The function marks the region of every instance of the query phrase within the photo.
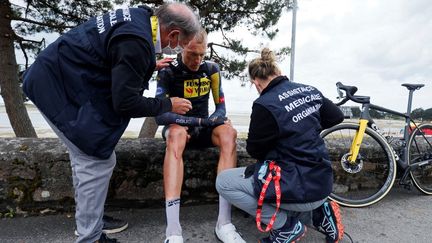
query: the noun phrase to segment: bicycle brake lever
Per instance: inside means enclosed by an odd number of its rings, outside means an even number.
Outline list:
[[[344,95],[344,94],[338,86],[337,89],[338,97],[336,98],[341,99],[345,98]]]

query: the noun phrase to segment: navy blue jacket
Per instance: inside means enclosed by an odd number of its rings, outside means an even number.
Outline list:
[[[259,160],[255,167],[255,178],[264,160],[274,160],[282,169],[282,201],[286,203],[307,202],[313,202],[327,197],[332,189],[332,170],[325,145],[320,135],[322,128],[322,117],[321,109],[328,109],[325,97],[314,87],[298,83],[290,82],[283,75],[270,82],[255,102],[251,117],[251,124],[247,144],[247,150],[252,156],[259,155]],[[268,120],[276,121],[270,129],[274,132],[271,146],[262,145],[266,138],[257,136],[263,130],[270,130],[264,127],[259,128],[254,124],[261,123],[268,124]],[[331,104],[337,111],[332,126],[343,120],[343,115],[335,105]],[[256,179],[255,192],[258,196],[262,186],[262,182]],[[265,111],[265,120],[256,121],[258,117],[264,117],[255,113]],[[270,194],[274,195],[274,188],[273,183],[268,189]],[[329,118],[324,117],[327,123]],[[274,202],[270,199],[265,201]],[[265,143],[269,143],[268,139]]]
[[[143,97],[143,91],[148,88],[148,82],[155,68],[155,54],[152,36],[150,20],[151,12],[145,8],[125,8],[110,12],[93,18],[63,35],[39,54],[36,60],[24,75],[23,89],[25,93],[49,120],[73,143],[84,152],[89,155],[107,159],[112,153],[114,148],[127,126],[131,117],[154,116],[172,109],[170,99],[155,99]],[[131,51],[123,50],[130,42],[140,49]]]

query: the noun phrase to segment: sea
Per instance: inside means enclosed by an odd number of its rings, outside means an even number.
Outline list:
[[[237,80],[225,80],[223,83],[223,90],[225,97],[227,116],[231,121],[234,127],[237,131],[239,137],[243,137],[247,136],[250,118],[250,114],[253,102],[258,96],[256,89],[249,84],[244,84]],[[38,109],[30,102],[26,102],[26,107],[30,118],[38,136],[39,137],[56,137],[56,136],[44,119]],[[15,135],[9,121],[3,101],[0,96],[0,137],[14,137]],[[132,138],[137,137],[140,131],[145,118],[135,118],[137,119],[132,119],[123,136],[123,137]],[[149,85],[149,90],[144,91],[144,96],[149,97],[154,97],[157,82],[153,81]],[[213,98],[210,95],[209,105],[210,115],[214,108]],[[157,131],[155,137],[161,137],[161,133],[162,127],[160,126]]]

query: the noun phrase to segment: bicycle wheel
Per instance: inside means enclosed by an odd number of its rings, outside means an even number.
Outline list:
[[[342,123],[331,128],[323,131],[321,135],[324,140],[329,153],[330,160],[332,161],[333,175],[333,190],[329,198],[342,205],[352,207],[364,207],[375,203],[382,199],[390,190],[395,180],[396,174],[396,166],[395,157],[392,149],[384,138],[380,134],[368,127],[367,126],[357,159],[355,165],[351,165],[348,161],[350,148],[359,125],[357,124]]]
[[[422,162],[419,167],[410,171],[410,175],[414,184],[419,190],[428,195],[432,195],[432,163],[427,161],[432,161],[432,124],[422,124],[412,132],[409,138],[408,143],[408,164],[412,164]]]

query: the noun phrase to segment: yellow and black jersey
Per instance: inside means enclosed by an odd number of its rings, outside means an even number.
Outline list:
[[[219,65],[211,61],[203,61],[198,70],[199,71],[190,71],[182,62],[180,57],[175,61],[171,62],[169,66],[163,69],[158,72],[156,97],[178,97],[185,98],[191,101],[193,108],[185,116],[193,117],[208,118],[209,114],[208,109],[208,103],[210,90],[212,94],[216,108],[216,112],[211,115],[214,116],[225,116],[226,114],[224,98],[221,81]]]

